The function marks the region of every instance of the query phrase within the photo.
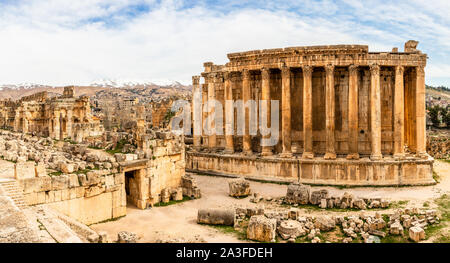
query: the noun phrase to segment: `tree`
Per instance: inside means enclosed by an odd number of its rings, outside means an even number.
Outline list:
[[[446,108],[442,108],[441,112],[442,116],[442,120],[444,124],[445,123],[448,129],[450,126],[450,111]]]
[[[435,105],[435,106],[430,107],[429,111],[430,119],[434,126],[439,126],[440,122],[439,118],[439,114],[441,111],[441,107],[439,105]]]

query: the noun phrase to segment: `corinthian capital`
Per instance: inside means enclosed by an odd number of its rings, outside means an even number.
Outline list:
[[[417,67],[416,68],[416,72],[417,76],[419,76],[424,77],[425,75],[425,70],[424,66],[419,66]]]
[[[404,66],[398,66],[394,69],[396,69],[396,74],[399,75],[403,75],[404,73],[404,69],[405,71]]]
[[[325,66],[325,70],[327,75],[331,75],[335,73],[334,72],[335,66],[330,64],[329,64]]]
[[[376,64],[372,64],[371,66],[370,64],[370,70],[372,75],[379,75],[380,73],[380,66]]]
[[[284,67],[281,67],[282,76],[289,77],[290,73],[290,68],[286,66],[282,66]]]
[[[231,76],[231,72],[226,71],[222,73],[224,74],[223,75],[224,81],[229,80]]]
[[[247,81],[250,77],[250,71],[247,69],[243,69],[242,74],[243,79],[247,79]]]
[[[349,69],[349,73],[352,75],[356,74],[358,70],[359,67],[356,65],[350,65],[348,69]]]
[[[192,79],[193,85],[198,85],[200,81],[200,76],[192,76]]]
[[[304,77],[310,77],[312,76],[313,68],[312,66],[303,66],[302,69]]]
[[[262,68],[261,71],[261,76],[263,80],[269,80],[270,78],[270,70],[267,68]]]
[[[208,82],[210,83],[214,83],[217,76],[217,74],[215,73],[209,73],[208,76]]]

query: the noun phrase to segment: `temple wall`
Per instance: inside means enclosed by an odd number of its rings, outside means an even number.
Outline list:
[[[187,152],[186,157],[186,170],[190,172],[204,173],[213,175],[230,176],[241,176],[252,179],[266,181],[291,182],[297,182],[309,184],[314,184],[360,186],[371,186],[375,185],[386,186],[415,185],[421,185],[434,184],[435,182],[432,177],[432,167],[433,159],[423,160],[407,160],[399,162],[392,160],[379,161],[374,162],[367,159],[354,160],[350,161],[342,159],[331,161],[321,159],[316,160],[250,157],[231,155],[208,154]]]
[[[42,175],[18,180],[23,189],[25,200],[28,205],[48,204],[51,207],[60,212],[85,224],[90,224],[126,215],[126,198],[124,184],[124,179],[122,174],[102,174],[100,170],[86,174],[74,174],[55,176]]]

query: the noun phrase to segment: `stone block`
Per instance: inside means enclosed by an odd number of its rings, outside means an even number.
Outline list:
[[[181,187],[179,187],[174,189],[173,188],[171,196],[172,200],[179,201],[183,200],[183,191]]]
[[[261,215],[256,215],[251,217],[248,224],[247,233],[247,239],[254,240],[264,242],[275,242],[276,233],[277,219],[271,219],[267,218]]]
[[[121,184],[123,184],[125,179],[125,178],[124,174],[120,173],[116,174],[114,176],[114,182],[116,185]]]
[[[314,226],[322,231],[329,231],[333,230],[336,226],[335,224],[335,220],[332,218],[327,216],[317,217],[314,223]]]
[[[15,178],[18,180],[26,179],[28,178],[32,178],[36,177],[35,163],[33,162],[24,162],[20,161],[22,162],[17,162],[15,165]]]
[[[118,207],[112,208],[112,217],[115,218],[121,217],[126,215],[126,207],[124,206],[122,207]]]
[[[250,187],[250,183],[246,180],[242,178],[238,178],[238,179],[229,180],[229,196],[236,197],[244,197],[250,195],[251,190]]]
[[[47,177],[47,173],[46,171],[45,164],[42,163],[38,163],[35,168],[35,172],[37,177]]]
[[[316,205],[320,204],[320,201],[323,199],[327,199],[328,197],[328,191],[325,189],[321,189],[323,190],[313,191],[311,194],[310,199],[310,203]]]
[[[60,190],[65,189],[69,187],[69,180],[68,176],[64,175],[59,175],[61,176],[55,176],[51,177],[52,190]]]
[[[415,226],[410,228],[409,229],[409,238],[415,242],[419,242],[421,240],[425,239],[425,232],[421,227]]]
[[[287,191],[285,201],[290,204],[308,204],[309,200],[310,191],[310,187],[306,185],[298,184],[290,184],[287,189]]]
[[[61,162],[59,165],[59,167],[60,171],[66,174],[69,174],[74,172],[75,170],[74,165],[73,163],[69,163]]]
[[[73,188],[78,187],[80,186],[78,176],[77,174],[70,174],[69,176],[68,174],[69,182],[69,188]]]
[[[99,195],[105,192],[105,188],[100,186],[92,186],[85,189],[85,193],[84,196],[88,198],[89,197],[91,197]]]

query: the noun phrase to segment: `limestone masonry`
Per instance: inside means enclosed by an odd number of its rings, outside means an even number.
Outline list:
[[[193,78],[193,92],[201,92],[203,104],[208,100],[215,99],[225,105],[224,114],[225,124],[237,128],[237,121],[232,122],[231,117],[236,115],[238,109],[225,100],[243,100],[246,124],[243,137],[228,133],[207,135],[194,130],[194,149],[186,152],[186,165],[188,171],[216,174],[239,175],[261,179],[288,181],[317,184],[350,185],[413,185],[434,183],[432,176],[433,159],[426,153],[425,88],[425,70],[427,55],[416,49],[418,42],[411,40],[405,43],[404,53],[395,48],[390,52],[370,52],[366,45],[346,45],[299,47],[259,50],[228,54],[229,62],[224,65],[216,65],[211,62],[204,63],[204,72]],[[274,146],[260,146],[261,134],[249,135],[250,114],[244,103],[250,100],[278,100],[280,104],[280,141]],[[201,115],[203,124],[210,114],[215,114],[214,109]],[[260,113],[270,124],[270,110]],[[204,77],[204,84],[200,84],[200,77]]]
[[[98,118],[92,116],[89,99],[88,97],[73,98],[73,86],[64,87],[64,92],[62,96],[52,98],[48,98],[46,91],[21,98],[19,101],[3,100],[0,101],[0,127],[4,129],[10,129],[18,132],[27,133],[31,133],[42,136],[48,136],[54,139],[61,140],[66,138],[70,138],[74,141],[81,142],[88,137],[97,137],[102,135],[104,130]]]

